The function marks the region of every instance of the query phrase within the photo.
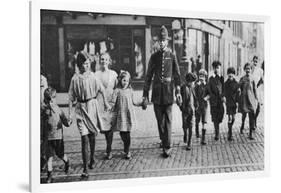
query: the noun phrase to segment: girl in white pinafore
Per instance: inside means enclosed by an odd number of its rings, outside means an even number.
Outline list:
[[[111,61],[109,53],[105,53],[100,56],[100,70],[98,70],[95,74],[96,76],[100,81],[104,88],[106,101],[109,103],[110,109],[113,107],[115,99],[114,94],[114,90],[116,87],[118,81],[117,78],[118,74],[114,71],[109,69],[108,67]],[[100,94],[97,98],[99,104],[99,108],[104,126],[102,129],[101,133],[105,134],[106,144],[106,157],[104,157],[108,160],[112,158],[112,153],[111,155],[113,137],[112,122],[113,112],[104,110],[104,101]]]

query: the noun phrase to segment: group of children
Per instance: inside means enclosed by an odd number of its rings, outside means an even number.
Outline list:
[[[215,140],[219,140],[219,126],[223,119],[224,115],[224,102],[226,105],[226,110],[228,117],[228,141],[233,140],[232,135],[232,128],[234,123],[238,105],[239,102],[239,110],[245,118],[249,113],[250,130],[249,139],[253,139],[254,120],[257,96],[254,82],[251,76],[251,65],[247,62],[244,67],[245,75],[241,79],[239,83],[235,80],[235,69],[231,67],[227,69],[228,79],[224,83],[224,78],[220,74],[221,63],[217,61],[212,63],[214,74],[207,82],[208,75],[204,69],[200,69],[198,80],[196,75],[192,73],[187,73],[185,78],[186,82],[181,88],[182,103],[178,104],[181,110],[182,114],[184,136],[183,139],[187,146],[187,150],[191,150],[191,142],[193,126],[195,122],[196,137],[199,138],[199,124],[202,123],[201,145],[206,145],[205,137],[206,131],[205,125],[207,122],[207,102],[209,99],[212,120],[215,130]],[[65,164],[65,172],[69,172],[69,161],[64,152],[63,129],[63,125],[69,127],[72,122],[70,116],[66,117],[56,103],[56,89],[49,87],[44,90],[44,100],[41,106],[42,129],[41,134],[42,134],[41,147],[42,157],[47,165],[48,176],[47,181],[49,184],[52,180],[52,160],[56,154]],[[116,98],[115,105],[109,110],[113,111],[115,116],[112,120],[112,124],[114,127],[114,131],[119,131],[124,145],[125,159],[131,159],[130,149],[131,139],[130,132],[136,128],[136,118],[133,106],[143,106],[142,102],[135,102],[133,99],[133,91],[131,87],[131,78],[129,72],[125,71],[121,71],[118,80],[118,84],[115,90]],[[83,177],[88,177],[87,167],[91,169],[94,162],[95,140],[96,133],[91,131],[86,124],[79,129],[84,129],[85,134],[81,133],[83,166]],[[78,87],[73,89],[77,102],[82,104],[90,105],[89,100],[95,100],[96,96],[89,98],[82,99],[76,91],[77,90],[86,96],[87,89],[79,86],[84,85],[88,85],[87,81],[96,80],[90,83],[96,88],[100,88],[99,82],[94,77],[94,73],[90,72],[85,78],[83,84],[77,84]],[[86,155],[88,150],[84,143],[90,143],[91,151],[91,158],[89,166]],[[81,74],[85,74],[88,70],[83,59],[81,70]],[[89,119],[80,121],[84,122],[91,121],[86,112],[83,119]],[[244,124],[243,122],[240,132],[243,133]],[[86,111],[91,107],[88,107],[81,110]],[[88,140],[82,140],[88,135]],[[44,166],[43,160],[40,167]],[[98,116],[96,113],[90,115]],[[96,91],[102,91],[102,88]],[[77,118],[77,127],[79,122]]]
[[[211,119],[214,125],[215,135],[214,140],[219,140],[220,123],[223,121],[224,115],[224,102],[226,107],[226,113],[228,116],[228,134],[227,138],[229,141],[233,141],[232,132],[232,128],[234,123],[237,110],[242,113],[242,124],[240,129],[240,133],[243,133],[245,120],[247,113],[249,116],[249,139],[253,141],[253,131],[255,128],[255,115],[257,108],[258,99],[257,98],[256,86],[251,74],[251,64],[247,62],[244,66],[245,75],[241,77],[239,83],[235,78],[235,69],[230,66],[227,70],[228,79],[224,82],[224,77],[220,75],[221,65],[220,61],[214,61],[212,65],[214,73],[208,80],[207,72],[203,69],[200,70],[198,74],[198,81],[196,75],[192,73],[187,73],[185,77],[186,83],[181,86],[182,103],[178,104],[182,113],[183,129],[184,135],[183,139],[186,144],[187,142],[187,150],[191,150],[191,140],[194,121],[195,119],[195,127],[196,137],[199,138],[199,125],[201,120],[202,125],[201,144],[206,145],[205,137],[206,131],[205,125],[207,122],[206,118],[207,110],[207,102],[209,99]]]
[[[51,183],[53,179],[52,176],[52,165],[53,157],[56,156],[62,160],[65,164],[64,172],[68,173],[70,164],[68,159],[64,152],[63,129],[63,125],[68,127],[72,124],[71,116],[67,117],[64,113],[58,106],[56,103],[56,90],[51,87],[44,88],[44,99],[41,108],[41,170],[47,165],[47,183]],[[95,100],[96,96],[93,97],[94,99],[81,100],[81,96],[75,92],[78,90],[85,95],[88,92],[86,87],[80,85],[91,85],[91,88],[96,88],[99,92],[103,92],[101,88],[100,82],[95,77],[94,73],[88,72],[87,77],[83,80],[83,84],[76,84],[82,87],[77,88],[71,84],[70,91],[72,87],[74,92],[71,91],[71,99],[75,95],[77,103],[75,112],[76,112],[77,125],[80,131],[82,144],[82,148],[83,172],[81,177],[88,177],[88,167],[92,170],[94,161],[95,141],[96,133],[91,131],[88,125],[94,125],[95,129],[101,129],[102,125],[101,121],[98,117],[98,112],[90,113],[90,109],[95,107],[96,103],[88,105],[89,100]],[[142,102],[138,102],[133,99],[133,92],[131,86],[131,77],[129,72],[125,71],[121,71],[119,75],[117,87],[114,92],[115,98],[115,104],[111,110],[106,105],[107,111],[114,111],[114,116],[112,119],[113,130],[120,132],[120,136],[124,146],[125,159],[131,159],[130,147],[131,141],[130,131],[135,129],[136,125],[136,118],[133,106],[141,106]],[[89,158],[87,144],[90,144],[91,155],[90,156],[90,164],[87,164]],[[80,72],[87,72],[87,66],[80,66],[81,68]],[[93,117],[87,117],[89,115],[94,116],[98,119],[97,123],[93,121]],[[84,103],[86,103],[86,107],[81,107]],[[79,114],[80,111],[87,111]],[[92,89],[89,93],[94,93]],[[87,78],[91,76],[92,80]]]

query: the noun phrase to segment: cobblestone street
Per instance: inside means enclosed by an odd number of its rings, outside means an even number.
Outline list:
[[[106,143],[103,135],[98,135],[97,137],[94,169],[89,170],[89,176],[88,180],[96,180],[119,179],[142,177],[171,176],[176,175],[204,174],[264,170],[264,150],[263,117],[263,106],[258,121],[258,127],[254,134],[255,140],[251,141],[248,138],[248,119],[247,117],[245,131],[243,135],[239,134],[241,115],[237,113],[235,124],[233,129],[234,141],[230,142],[227,141],[227,116],[221,125],[220,140],[214,142],[214,131],[210,120],[208,120],[207,131],[207,146],[200,146],[200,140],[193,135],[191,151],[186,151],[183,141],[183,133],[181,127],[180,110],[174,104],[173,130],[172,136],[173,144],[172,156],[164,160],[161,155],[162,151],[159,147],[159,140],[156,122],[152,105],[149,106],[146,112],[140,109],[136,109],[139,124],[137,130],[132,131],[132,139],[131,146],[132,160],[127,160],[123,159],[123,145],[118,132],[114,134],[113,151],[113,158],[110,160],[104,160]],[[64,175],[62,162],[55,158],[54,165],[54,182],[60,182],[81,181],[80,175],[82,171],[81,145],[80,136],[74,122],[71,127],[64,130],[65,148],[66,153],[70,159],[71,165],[71,169],[68,175]],[[45,183],[46,173],[42,173],[40,182]],[[63,110],[68,110],[64,107]]]

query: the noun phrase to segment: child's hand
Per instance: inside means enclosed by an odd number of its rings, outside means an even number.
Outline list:
[[[72,119],[68,119],[68,125],[69,127],[72,123]]]
[[[176,97],[176,102],[180,107],[182,104],[182,98],[180,94],[177,94]]]
[[[143,110],[146,110],[148,103],[148,98],[147,97],[143,97],[142,105],[141,105]]]
[[[106,101],[104,105],[105,107],[104,106],[105,110],[106,111],[110,110],[110,106]]]
[[[226,97],[223,97],[222,100],[223,103],[226,103]]]

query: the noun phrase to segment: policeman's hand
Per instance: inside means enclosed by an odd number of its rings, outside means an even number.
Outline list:
[[[142,109],[145,110],[147,109],[148,102],[148,98],[147,97],[143,97],[142,104]]]

